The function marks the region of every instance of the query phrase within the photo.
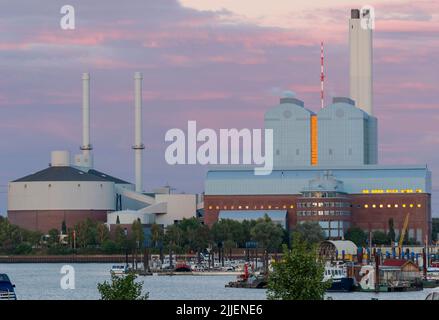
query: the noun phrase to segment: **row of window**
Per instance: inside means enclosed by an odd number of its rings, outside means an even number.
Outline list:
[[[207,208],[210,210],[216,209],[217,210],[233,210],[252,209],[256,210],[275,209],[293,209],[295,205],[291,204],[290,205],[274,206],[270,205],[264,206],[265,205],[257,206],[243,205],[233,206],[213,206],[211,205]],[[298,208],[311,208],[334,207],[352,207],[352,205],[346,202],[301,202],[296,204]],[[423,206],[420,204],[412,204],[385,204],[364,204],[363,207],[367,209],[370,208],[399,208],[400,206],[403,208],[413,208],[415,207],[420,208]],[[362,205],[357,205],[358,209]]]
[[[374,189],[368,190],[370,189],[365,189],[361,192],[365,194],[374,193],[372,194],[381,193],[421,193],[424,191],[421,189],[380,189]]]
[[[397,208],[400,206],[397,204],[393,204],[395,205],[389,204],[386,205],[382,204],[374,204],[370,205],[368,204],[364,204],[364,208],[382,208],[386,207],[387,208]],[[404,208],[408,207],[413,208],[416,206],[413,204],[402,204],[401,207]],[[420,208],[423,206],[420,204],[416,204],[417,209],[418,208]]]
[[[208,206],[209,211],[210,210],[214,209],[219,210],[234,210],[239,209],[237,210],[246,209],[262,210],[269,209],[293,209],[295,205],[290,205],[274,206],[270,205],[266,206],[263,205],[259,206],[240,205],[236,206],[233,205],[229,207],[230,206],[211,206],[213,205]]]
[[[308,210],[306,211],[297,211],[297,216],[301,217],[302,216],[348,216],[350,215],[350,211],[327,210],[312,211]]]
[[[303,197],[312,198],[330,198],[341,197],[345,196],[344,194],[336,192],[328,192],[326,191],[322,192],[318,191],[314,191],[312,192],[302,192]]]
[[[298,208],[305,208],[324,207],[349,207],[351,206],[350,203],[344,202],[301,202],[297,203],[297,205]]]

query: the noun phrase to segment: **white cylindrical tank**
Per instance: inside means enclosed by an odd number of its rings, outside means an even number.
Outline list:
[[[57,167],[70,166],[70,152],[68,151],[52,151],[51,154],[51,166]]]
[[[21,182],[10,182],[8,193],[8,211],[17,211],[30,210],[35,211],[44,210],[108,210],[110,211],[115,210],[115,198],[114,183],[109,181],[25,181]]]

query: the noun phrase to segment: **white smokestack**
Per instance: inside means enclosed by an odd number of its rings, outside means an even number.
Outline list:
[[[83,73],[82,79],[83,89],[83,101],[82,106],[83,126],[82,141],[82,145],[80,148],[82,151],[82,161],[81,165],[85,167],[91,167],[93,166],[92,162],[92,158],[91,154],[92,146],[90,143],[90,77],[89,73]]]
[[[143,78],[141,72],[137,72],[134,74],[135,88],[135,140],[133,148],[135,152],[135,189],[138,193],[143,191],[142,180],[142,150],[145,148],[142,142],[142,80]]]
[[[370,11],[365,10],[351,9],[351,17],[349,20],[349,35],[350,57],[350,98],[354,100],[356,104],[356,106],[371,115],[373,114],[373,96],[372,73],[372,28],[373,22],[369,19],[374,19]]]

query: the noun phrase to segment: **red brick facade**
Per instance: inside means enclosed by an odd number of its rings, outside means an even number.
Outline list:
[[[406,215],[410,212],[408,231],[411,237],[424,240],[426,234],[431,235],[431,195],[422,193],[387,194],[352,194],[342,198],[305,198],[300,195],[239,195],[235,196],[205,195],[204,200],[205,215],[204,220],[206,224],[210,226],[217,221],[220,210],[287,210],[288,228],[294,227],[298,221],[326,221],[337,220],[348,221],[350,225],[360,227],[366,231],[377,230],[388,231],[388,223],[390,218],[394,218],[394,227],[397,232],[401,229]],[[327,207],[302,208],[300,203],[309,202],[324,203]],[[297,215],[298,211],[313,211],[314,215],[307,216]],[[335,201],[344,204],[339,207],[334,207]],[[322,215],[330,211],[334,215]]]
[[[46,210],[44,211],[8,211],[8,220],[13,224],[28,230],[47,232],[51,229],[55,228],[60,230],[64,220],[68,229],[70,228],[79,222],[88,218],[103,222],[107,221],[107,210]]]

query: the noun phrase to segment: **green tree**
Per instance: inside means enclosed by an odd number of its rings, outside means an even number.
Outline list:
[[[211,237],[214,243],[224,243],[225,249],[234,248],[232,247],[237,247],[239,243],[244,241],[243,232],[243,228],[242,223],[234,220],[228,219],[222,219],[213,224],[212,228],[210,230]]]
[[[363,230],[357,227],[352,227],[348,229],[345,234],[345,239],[353,242],[358,246],[364,246],[366,245],[367,235]]]
[[[439,218],[432,218],[432,234],[430,236],[433,241],[438,241],[439,227]]]
[[[59,243],[59,230],[55,228],[48,230],[48,245],[51,246],[57,246]]]
[[[96,227],[97,231],[97,242],[100,246],[101,245],[106,241],[109,240],[109,231],[107,226],[103,223],[99,222]]]
[[[97,288],[101,296],[101,300],[147,300],[149,297],[149,293],[142,294],[143,282],[135,282],[137,276],[133,273],[129,273],[123,276],[118,276],[111,272],[111,284],[106,281],[103,283],[98,283]]]
[[[283,255],[281,260],[273,264],[273,271],[269,274],[267,294],[267,298],[271,300],[322,300],[326,291],[330,286],[330,282],[323,281],[324,275],[324,263],[319,259],[315,245],[310,249],[309,244],[298,237],[294,237],[291,250],[288,249],[286,245],[283,245]]]
[[[395,241],[396,233],[395,235],[394,223],[394,219],[392,218],[391,217],[388,221],[388,225],[389,229],[388,234],[389,243],[391,244]]]
[[[126,238],[125,233],[122,227],[118,224],[117,223],[115,228],[114,235],[114,241],[117,247],[122,248],[124,248],[126,245]]]
[[[151,239],[153,248],[158,247],[158,246],[164,239],[164,231],[162,226],[157,224],[152,224],[151,227]]]
[[[136,244],[136,248],[138,247],[140,250],[143,246],[144,238],[144,232],[143,227],[139,218],[132,223],[132,227],[131,231],[132,239],[135,243]]]
[[[384,232],[377,230],[372,233],[372,243],[376,245],[385,245],[389,243],[389,237]]]
[[[258,242],[258,246],[267,250],[277,250],[282,242],[284,232],[282,228],[279,224],[275,223],[266,215],[264,216],[266,217],[256,220],[256,224],[254,226],[251,230],[252,239]]]
[[[325,239],[325,234],[318,222],[306,221],[306,222],[298,224],[294,230],[293,233],[299,235],[301,239],[309,244],[314,244],[319,243]]]
[[[65,220],[63,220],[61,226],[61,232],[63,235],[67,234],[67,228]]]

